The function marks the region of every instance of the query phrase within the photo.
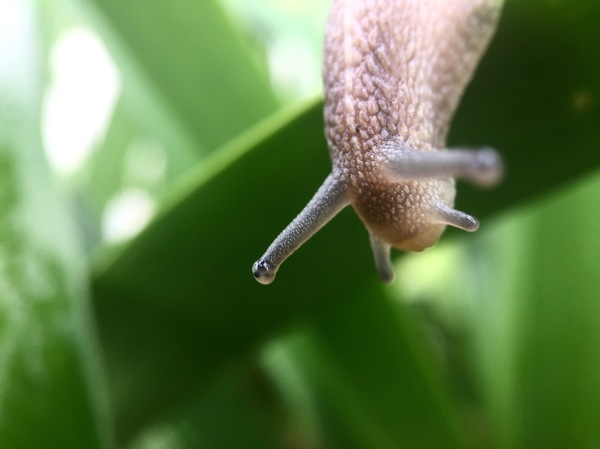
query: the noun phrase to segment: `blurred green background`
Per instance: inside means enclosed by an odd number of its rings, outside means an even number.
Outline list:
[[[128,448],[132,449],[243,448],[303,449],[340,448],[600,448],[600,57],[600,4],[595,0],[507,0],[496,37],[465,96],[452,128],[450,145],[496,146],[506,160],[507,177],[499,188],[485,192],[460,184],[456,206],[482,219],[481,230],[472,236],[450,230],[436,247],[421,254],[396,254],[396,283],[384,287],[377,279],[365,229],[351,210],[345,210],[286,262],[272,287],[261,286],[251,277],[251,264],[304,205],[331,169],[323,136],[320,94],[320,47],[328,0],[0,0],[0,448]]]

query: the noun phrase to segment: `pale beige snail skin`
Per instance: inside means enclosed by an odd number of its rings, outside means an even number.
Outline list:
[[[499,180],[502,171],[501,160],[493,150],[487,148],[475,150],[446,150],[446,138],[450,123],[461,96],[493,34],[501,8],[501,0],[334,0],[326,29],[324,52],[325,133],[333,166],[332,172],[305,208],[274,241],[263,256],[253,266],[253,274],[260,283],[270,284],[283,261],[343,208],[351,204],[367,227],[379,277],[389,283],[394,277],[389,253],[392,247],[407,250],[420,251],[435,244],[447,225],[474,232],[480,225],[474,217],[453,209],[455,194],[455,177],[481,185],[491,185]]]

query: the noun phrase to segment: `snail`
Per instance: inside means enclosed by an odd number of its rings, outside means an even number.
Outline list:
[[[261,284],[270,284],[282,262],[342,209],[351,204],[367,228],[378,274],[383,282],[391,282],[394,276],[390,256],[391,247],[418,252],[435,244],[447,225],[474,232],[480,226],[477,219],[453,208],[455,196],[455,179],[463,179],[482,186],[494,185],[502,175],[502,162],[497,153],[490,148],[446,150],[446,138],[451,121],[463,92],[494,32],[502,4],[502,0],[333,0],[325,33],[323,79],[325,133],[333,169],[309,203],[275,240],[252,268],[254,276]]]

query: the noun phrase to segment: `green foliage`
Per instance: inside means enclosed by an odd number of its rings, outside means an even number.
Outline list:
[[[306,31],[297,13],[284,14],[270,33],[258,26],[274,22],[268,1],[256,2],[251,22],[234,21],[216,0],[189,1],[79,0],[34,3],[4,0],[21,15],[20,27],[1,28],[0,105],[0,448],[197,448],[591,448],[600,445],[600,238],[598,234],[600,177],[593,172],[600,161],[600,61],[596,56],[600,10],[595,1],[508,1],[496,37],[464,99],[452,129],[451,144],[496,146],[503,155],[508,169],[504,185],[489,192],[460,185],[457,206],[484,220],[476,236],[449,232],[440,245],[420,255],[398,255],[396,284],[384,288],[376,277],[365,230],[350,209],[341,213],[285,264],[273,285],[264,288],[253,280],[249,266],[313,194],[330,169],[322,128],[322,104],[318,98],[283,107],[268,76],[268,46],[288,24]],[[44,159],[40,133],[43,88],[49,81],[46,54],[63,31],[80,23],[91,26],[102,36],[119,67],[123,86],[107,131],[84,166],[59,189]],[[119,247],[103,240],[101,223],[114,196],[131,187],[143,191],[159,205],[155,217],[139,235]],[[164,174],[151,177],[153,156],[164,157]]]

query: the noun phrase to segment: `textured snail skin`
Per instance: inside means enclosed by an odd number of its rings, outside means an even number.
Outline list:
[[[503,165],[493,149],[446,151],[446,136],[457,105],[495,29],[502,2],[497,0],[334,0],[327,25],[324,50],[325,131],[334,170],[307,206],[277,238],[253,267],[253,274],[260,283],[271,283],[281,263],[296,249],[345,206],[352,205],[368,229],[378,271],[382,281],[389,282],[394,278],[389,254],[391,248],[420,251],[434,244],[448,224],[472,232],[480,225],[474,217],[453,209],[456,177],[482,185],[492,185],[500,179]]]

